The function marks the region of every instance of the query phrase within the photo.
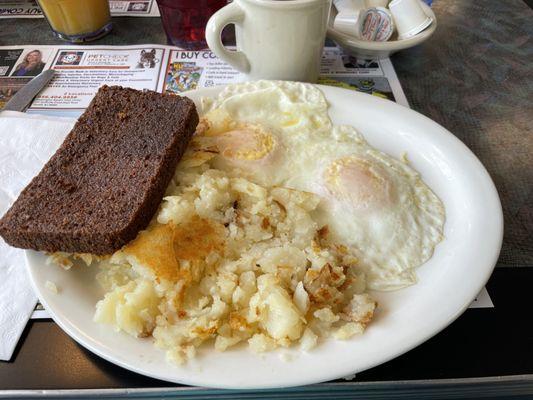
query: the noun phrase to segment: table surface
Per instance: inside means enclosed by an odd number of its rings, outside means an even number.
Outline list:
[[[439,22],[438,30],[429,41],[417,47],[398,53],[391,58],[403,88],[412,108],[441,124],[457,136],[478,156],[490,173],[497,187],[502,203],[505,221],[504,241],[497,267],[533,267],[533,156],[533,23],[533,11],[521,0],[493,0],[475,1],[453,0],[435,0],[433,6]],[[93,44],[99,45],[164,44],[166,40],[159,18],[114,18],[113,33]],[[0,45],[47,44],[63,44],[53,37],[44,19],[0,19]],[[441,343],[437,338],[397,360],[367,372],[367,379],[406,378],[400,370],[412,361],[421,369],[427,362],[423,354]],[[63,334],[52,323],[37,328],[32,325],[26,338],[27,349],[33,345]],[[527,367],[527,359],[533,358],[516,346],[514,355],[508,360],[517,367],[512,373],[533,373],[532,364]],[[96,360],[74,345],[73,355],[88,363],[102,370],[107,377],[110,365],[102,360]],[[0,367],[0,381],[14,383],[7,386],[18,388],[15,370],[9,370],[10,365],[2,363]],[[444,340],[460,340],[460,319],[449,328]],[[475,311],[469,311],[463,316],[471,322],[462,322],[473,329],[482,323]],[[506,275],[501,271],[502,280],[512,277],[521,280],[531,275],[533,268],[525,268],[530,274],[515,273]],[[73,379],[88,388],[91,377],[81,376],[71,369]],[[120,374],[109,380],[111,387],[123,386],[119,382],[130,382]],[[471,355],[485,362],[492,375],[498,371],[481,353]],[[425,374],[429,377],[448,377],[441,369],[432,372],[429,367]],[[510,324],[509,315],[499,315],[493,322]],[[17,351],[20,357],[32,357],[24,346]],[[518,304],[528,300],[524,297],[514,299]],[[139,377],[140,386],[148,382]],[[501,304],[510,302],[502,297]],[[493,341],[486,345],[497,345]]]

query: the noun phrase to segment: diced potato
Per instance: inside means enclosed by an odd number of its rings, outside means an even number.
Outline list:
[[[264,334],[254,334],[248,341],[251,350],[257,353],[267,352],[272,350],[277,347],[276,342],[271,338]]]
[[[333,337],[339,340],[344,340],[348,339],[357,334],[362,334],[364,331],[364,327],[362,324],[354,322],[350,322],[343,325],[334,332],[333,333]]]
[[[318,342],[318,337],[311,329],[307,328],[306,328],[300,340],[301,349],[304,351],[308,351],[315,347],[317,347],[316,346]]]
[[[217,157],[216,136],[224,133],[206,125],[205,130],[212,135],[194,144],[200,152],[206,152],[197,162],[184,162],[179,165],[158,212],[147,229],[139,233],[132,252],[131,243],[102,261],[101,257],[55,253],[48,260],[69,268],[76,257],[88,264],[100,261],[97,279],[107,294],[97,304],[94,319],[136,337],[152,336],[157,347],[166,350],[168,361],[179,365],[194,357],[198,346],[211,339],[217,352],[247,341],[251,350],[260,353],[293,346],[298,343],[301,350],[308,351],[315,347],[321,338],[332,336],[339,339],[346,339],[361,332],[372,317],[376,303],[365,293],[365,278],[357,267],[357,260],[340,244],[330,243],[325,228],[320,230],[313,213],[320,201],[317,195],[281,187],[264,187],[234,174],[212,168]],[[54,290],[52,283],[47,281],[48,290]]]
[[[293,340],[298,339],[301,335],[303,325],[302,320],[302,316],[297,308],[294,304],[286,291],[279,287],[269,288],[269,292],[264,299],[266,306],[266,319],[263,324],[270,336],[276,339],[281,339],[287,337]]]
[[[302,315],[305,315],[309,309],[310,305],[310,301],[309,296],[305,290],[304,287],[303,282],[299,282],[294,293],[293,298],[294,303],[299,310]]]

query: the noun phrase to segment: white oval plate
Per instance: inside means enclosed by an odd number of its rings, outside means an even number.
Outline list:
[[[373,367],[406,352],[430,338],[448,325],[466,309],[487,281],[497,260],[502,240],[503,220],[498,194],[486,170],[466,146],[444,128],[420,114],[387,100],[339,88],[320,86],[330,105],[330,114],[335,124],[352,124],[377,148],[397,157],[406,151],[413,166],[421,173],[423,178],[442,200],[446,209],[445,240],[437,246],[434,256],[418,269],[419,283],[403,290],[387,293],[374,293],[380,305],[375,318],[363,335],[347,341],[327,340],[309,353],[299,352],[297,346],[257,356],[244,346],[221,354],[208,346],[201,349],[196,359],[180,367],[170,365],[165,360],[164,352],[155,348],[149,339],[137,339],[92,321],[96,302],[104,295],[93,278],[97,268],[85,267],[65,271],[55,266],[45,264],[45,255],[27,251],[28,270],[38,296],[55,321],[77,342],[110,362],[147,376],[178,383],[219,388],[263,388],[302,385],[335,379]],[[200,97],[217,95],[221,88],[210,88],[185,93],[198,104]],[[47,279],[57,284],[60,292],[56,295],[44,287]]]

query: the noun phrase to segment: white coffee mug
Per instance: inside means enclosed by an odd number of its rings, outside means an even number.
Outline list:
[[[315,82],[318,78],[321,56],[324,43],[331,4],[331,0],[236,0],[216,12],[209,20],[206,29],[206,40],[211,50],[220,58],[238,70],[246,74],[248,79],[272,79]],[[221,39],[221,31],[227,24],[234,24],[236,28],[236,39],[237,51],[230,51],[223,46]]]

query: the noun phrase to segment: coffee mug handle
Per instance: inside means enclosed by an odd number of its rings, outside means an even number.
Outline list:
[[[240,51],[230,51],[226,49],[222,43],[221,34],[224,27],[229,24],[233,24],[237,25],[243,20],[245,16],[244,12],[238,4],[234,0],[233,2],[225,6],[212,15],[206,26],[206,40],[209,47],[215,54],[219,58],[226,62],[238,70],[244,73],[250,73],[250,64],[245,54]]]

